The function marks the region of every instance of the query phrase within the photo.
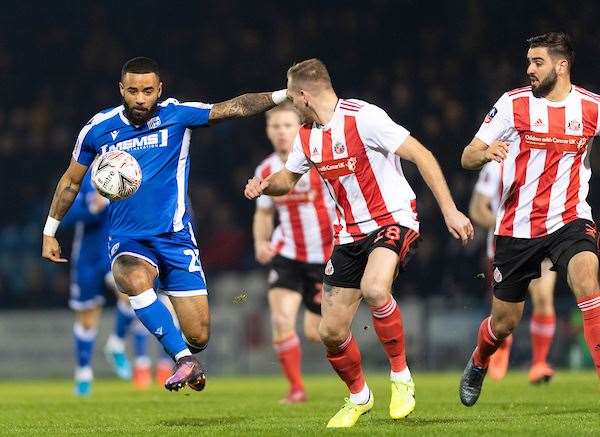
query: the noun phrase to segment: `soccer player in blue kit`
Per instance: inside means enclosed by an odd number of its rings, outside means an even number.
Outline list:
[[[189,168],[190,130],[225,120],[247,117],[263,112],[286,100],[286,90],[261,93],[248,93],[220,103],[206,104],[195,102],[181,103],[174,99],[167,99],[159,103],[163,87],[157,62],[139,56],[126,62],[122,69],[119,86],[123,105],[98,112],[82,129],[77,139],[70,164],[58,183],[43,232],[42,256],[54,262],[67,262],[60,254],[60,246],[54,234],[78,192],[85,172],[96,156],[111,150],[125,150],[136,158],[142,170],[142,183],[137,192],[127,199],[111,202],[109,206],[110,226],[109,242],[112,271],[119,290],[127,294],[135,313],[147,329],[154,334],[175,362],[174,372],[164,385],[169,390],[178,390],[186,385],[195,390],[203,390],[206,375],[199,361],[191,354],[204,350],[209,339],[209,311],[206,285],[186,203]],[[177,329],[167,308],[157,297],[154,284],[157,278],[173,304],[182,332]]]

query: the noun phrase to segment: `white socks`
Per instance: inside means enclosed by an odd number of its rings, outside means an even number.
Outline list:
[[[410,371],[408,367],[406,367],[406,368],[399,372],[395,372],[391,371],[390,374],[390,379],[395,382],[402,382],[406,383],[411,381],[412,377]]]
[[[369,401],[370,397],[370,390],[366,382],[364,386],[361,390],[361,391],[355,394],[351,393],[349,398],[351,402],[357,405],[365,404]]]

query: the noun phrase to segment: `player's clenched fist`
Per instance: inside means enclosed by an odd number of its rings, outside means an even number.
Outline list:
[[[269,182],[268,179],[262,179],[258,177],[253,177],[255,178],[249,179],[244,191],[245,197],[251,200],[256,198],[263,194],[263,190],[269,186]]]
[[[67,259],[60,257],[61,250],[58,242],[56,238],[45,235],[43,236],[42,251],[42,256],[54,262],[62,263],[67,262]]]
[[[507,157],[508,151],[508,143],[501,141],[495,141],[485,150],[484,155],[487,161],[492,161],[501,162]]]

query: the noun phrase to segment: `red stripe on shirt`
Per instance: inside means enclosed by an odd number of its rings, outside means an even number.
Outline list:
[[[527,165],[530,155],[530,149],[525,146],[524,136],[521,136],[519,153],[515,161],[515,177],[504,203],[504,214],[500,223],[499,232],[500,235],[512,235],[515,215],[519,200],[520,189],[523,185],[526,177]],[[515,128],[520,132],[530,130],[529,99],[527,96],[513,99],[513,112]]]
[[[304,235],[298,204],[288,204],[287,206],[290,218],[290,222],[292,230],[293,237],[296,250],[296,254],[295,258],[297,261],[306,262],[307,258],[307,252]]]
[[[532,203],[532,209],[530,217],[531,235],[532,239],[547,234],[546,222],[550,203],[552,187],[556,179],[559,163],[563,155],[562,151],[556,149],[548,148],[546,152],[544,167],[542,174],[540,176],[535,196]],[[548,113],[549,135],[561,135],[565,133],[565,107],[547,107]]]
[[[345,188],[339,179],[330,182],[336,196],[338,205],[342,208],[343,217],[346,224],[347,232],[354,237],[355,236],[362,236],[362,233],[359,227],[355,222],[355,221]],[[325,130],[322,134],[322,150],[323,157],[322,162],[333,159],[333,152],[332,145],[331,130]],[[336,239],[337,237],[339,231],[336,231]]]
[[[344,116],[344,131],[346,142],[350,156],[356,156],[357,160],[355,175],[361,191],[372,219],[376,221],[379,227],[389,223],[389,218],[390,214],[383,198],[379,185],[372,168],[363,143],[358,132],[356,122],[356,118],[352,116]]]

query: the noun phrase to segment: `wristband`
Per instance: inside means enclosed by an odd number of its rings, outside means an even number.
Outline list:
[[[286,101],[287,99],[287,89],[281,89],[283,90],[274,91],[271,96],[272,99],[275,104],[278,105]]]
[[[50,216],[48,216],[48,217],[43,230],[43,235],[54,237],[60,223],[60,221]]]

